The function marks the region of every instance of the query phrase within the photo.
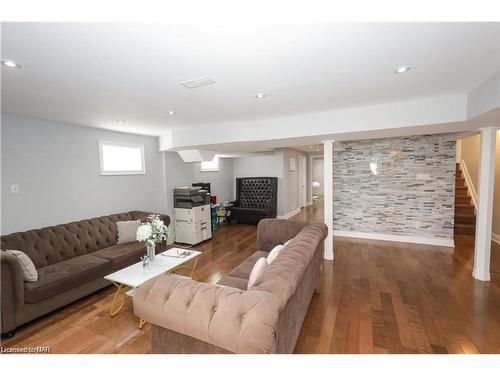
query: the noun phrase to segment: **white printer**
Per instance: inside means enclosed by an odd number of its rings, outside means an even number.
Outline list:
[[[194,186],[192,187],[179,187],[174,189],[174,206],[175,228],[175,234],[176,242],[185,243],[195,245],[212,237],[211,222],[210,194],[207,190],[203,190],[200,186]]]

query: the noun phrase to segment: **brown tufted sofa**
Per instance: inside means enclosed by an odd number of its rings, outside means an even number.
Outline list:
[[[140,317],[151,323],[151,344],[153,353],[293,353],[310,301],[319,281],[319,275],[323,257],[324,240],[327,233],[327,227],[321,223],[310,224],[284,220],[264,219],[258,225],[257,251],[234,270],[219,281],[217,285],[202,283],[172,275],[162,276],[145,283],[138,288],[133,300],[135,313]],[[259,257],[266,256],[274,246],[285,242],[291,238],[295,238],[281,252],[252,288],[246,290],[247,281],[252,268]]]
[[[10,336],[18,326],[77,300],[110,284],[102,278],[111,272],[139,261],[139,257],[145,252],[144,245],[138,242],[117,244],[117,221],[138,220],[145,221],[150,213],[140,211],[116,214],[33,230],[1,236],[1,332],[3,336]],[[34,263],[39,275],[38,281],[33,283],[25,283],[20,265],[15,257],[3,250],[20,250],[26,253]],[[167,215],[160,215],[167,226],[171,222]]]

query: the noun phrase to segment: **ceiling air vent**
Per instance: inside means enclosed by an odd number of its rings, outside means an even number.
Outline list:
[[[189,89],[195,88],[207,85],[214,84],[215,82],[214,80],[206,76],[205,76],[182,82],[180,84]]]

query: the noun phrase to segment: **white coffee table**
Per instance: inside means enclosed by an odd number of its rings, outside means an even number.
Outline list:
[[[125,302],[127,296],[132,297],[135,293],[135,289],[145,282],[166,273],[170,273],[179,269],[187,269],[191,271],[191,279],[195,276],[198,279],[196,268],[199,256],[201,255],[201,252],[189,249],[175,247],[156,255],[153,263],[148,267],[143,267],[142,261],[103,277],[112,282],[117,288],[113,298],[110,310],[110,316],[113,317],[121,310]],[[183,257],[179,257],[177,251],[187,251],[191,253]],[[192,267],[184,265],[194,259],[195,261]],[[141,319],[139,323],[141,329],[145,322]]]

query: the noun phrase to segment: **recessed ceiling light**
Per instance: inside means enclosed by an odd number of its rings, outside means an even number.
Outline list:
[[[410,66],[401,66],[397,68],[396,68],[394,72],[395,73],[397,74],[402,73],[408,72],[411,68]]]
[[[16,62],[12,60],[3,60],[2,58],[1,63],[2,65],[9,68],[19,68],[22,66]]]
[[[122,120],[116,120],[117,123],[121,125],[126,123],[126,121]]]
[[[169,110],[168,113],[170,115],[175,115],[175,111],[171,110]]]
[[[261,99],[266,97],[267,95],[264,93],[257,93],[255,96],[255,98]]]

